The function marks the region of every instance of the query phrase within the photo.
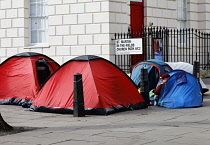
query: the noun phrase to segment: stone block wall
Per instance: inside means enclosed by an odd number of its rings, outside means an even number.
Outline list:
[[[30,38],[29,5],[28,0],[1,0],[0,3],[0,58],[1,62],[12,55],[23,52],[36,52],[45,54],[57,61],[60,64],[62,64],[70,59],[80,55],[97,55],[112,61],[114,60],[114,42],[110,39],[114,37],[114,32],[126,32],[130,22],[129,11],[129,0],[48,0],[49,26],[49,45],[30,46],[29,40]]]
[[[0,54],[1,62],[6,59],[6,58],[23,51],[23,46],[25,46],[25,42],[26,37],[28,37],[26,32],[28,24],[28,22],[26,18],[24,17],[28,17],[28,14],[25,13],[25,8],[27,7],[28,3],[23,0],[1,0],[0,3]]]
[[[150,0],[146,0],[144,5],[145,5],[144,9],[145,15],[145,26],[149,26],[149,22],[153,22],[153,26],[164,26],[170,28],[177,28],[177,1],[175,0],[162,0],[158,1]],[[210,5],[210,1],[206,0],[187,0],[187,12],[188,10],[187,18],[187,22],[188,28],[192,28],[202,30],[200,31],[210,32],[210,22],[209,18],[210,14],[210,8],[209,10]]]

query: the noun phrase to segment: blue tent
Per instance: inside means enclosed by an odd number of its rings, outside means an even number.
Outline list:
[[[140,87],[140,77],[141,79],[140,73],[142,68],[146,67],[148,70],[149,86],[149,90],[154,89],[158,83],[159,77],[168,72],[172,71],[171,67],[166,63],[163,61],[156,59],[152,59],[150,60],[142,61],[134,65],[133,70],[132,68],[131,78],[135,84],[139,87]]]
[[[200,84],[197,80],[195,76],[182,70],[175,70],[168,73],[170,76],[166,83],[162,88],[159,96],[158,105],[163,107],[170,108],[193,107],[195,107],[202,106],[203,96],[202,92],[202,88]]]

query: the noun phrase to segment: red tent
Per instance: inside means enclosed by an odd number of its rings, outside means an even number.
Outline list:
[[[116,66],[110,62],[104,59],[97,56],[87,55],[89,56],[83,56],[77,57],[67,62],[56,71],[48,80],[43,86],[38,93],[35,98],[30,110],[47,112],[64,113],[73,113],[74,78],[74,74],[78,73],[82,74],[83,87],[84,97],[84,103],[86,114],[105,114],[105,115],[119,111],[126,110],[130,110],[143,108],[147,107],[145,102],[143,98],[139,93],[136,86],[128,76]]]
[[[50,58],[42,54],[30,52],[24,52],[26,53],[21,53],[13,56],[4,61],[0,66],[0,104],[18,104],[23,101],[28,101],[33,100],[34,96],[37,92],[40,87],[41,83],[46,80],[47,77],[57,69],[59,68],[59,64]]]

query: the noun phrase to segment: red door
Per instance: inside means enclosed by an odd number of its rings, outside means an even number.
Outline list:
[[[142,30],[144,26],[144,9],[143,0],[142,2],[130,1],[130,26],[132,31],[136,33],[137,32],[142,32]],[[142,61],[143,61],[143,56],[142,54],[138,54],[136,55],[131,55],[131,65],[135,65],[137,62]]]

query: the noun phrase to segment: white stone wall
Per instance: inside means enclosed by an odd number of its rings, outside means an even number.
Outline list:
[[[177,10],[177,4],[176,0],[146,0],[144,4],[145,5],[144,9],[145,15],[144,21],[145,19],[145,26],[149,26],[149,22],[153,22],[153,26],[164,26],[170,28],[177,28],[177,22],[176,17],[177,19],[177,13],[176,8]],[[208,0],[188,0],[187,3],[187,8],[188,13],[187,18],[188,19],[187,24],[188,28],[192,28],[197,29],[204,31],[210,32],[210,18],[209,20],[210,12],[210,1]]]
[[[154,0],[148,0],[144,1],[144,11],[145,15],[144,20],[145,26],[149,26],[149,22],[153,22],[153,26],[164,26],[170,28],[175,28],[176,26],[176,0]]]
[[[80,55],[97,55],[112,61],[114,60],[114,42],[110,39],[114,37],[114,32],[126,32],[130,22],[129,13],[129,0],[49,0],[48,4],[49,18],[49,47],[31,47],[29,43],[29,30],[28,7],[29,7],[28,0],[0,0],[0,40],[1,38],[0,47],[0,54],[1,62],[7,58],[15,54],[28,51],[42,53],[50,57],[59,63],[62,64],[70,59]]]
[[[49,5],[48,9],[49,13],[49,47],[31,47],[29,43],[29,30],[28,7],[29,7],[28,0],[0,0],[0,62],[4,61],[7,58],[15,54],[28,51],[42,53],[54,59],[59,63],[62,64],[70,59],[80,55],[97,55],[112,61],[114,60],[114,42],[110,39],[115,36],[113,35],[116,32],[126,32],[130,21],[129,12],[130,14],[129,0],[49,0]],[[177,13],[176,9],[177,7],[176,0],[144,0],[145,26],[149,26],[149,22],[153,22],[153,26],[164,26],[170,28],[177,28]],[[210,32],[210,0],[188,0],[188,27],[190,28],[199,29],[203,31]]]
[[[189,3],[189,12],[190,10],[189,19],[189,27],[194,28],[201,29],[199,30],[205,31],[209,33],[210,31],[210,18],[209,20],[210,12],[210,1],[208,0],[191,0]]]
[[[24,18],[29,16],[27,15],[29,14],[25,13],[25,9],[27,6],[28,5],[26,1],[25,3],[24,0],[1,0],[0,3],[0,54],[1,62],[6,59],[6,58],[23,51],[23,46],[25,46],[26,41],[24,40],[28,39],[25,37],[28,37],[26,32],[27,30],[28,23],[27,19]]]

